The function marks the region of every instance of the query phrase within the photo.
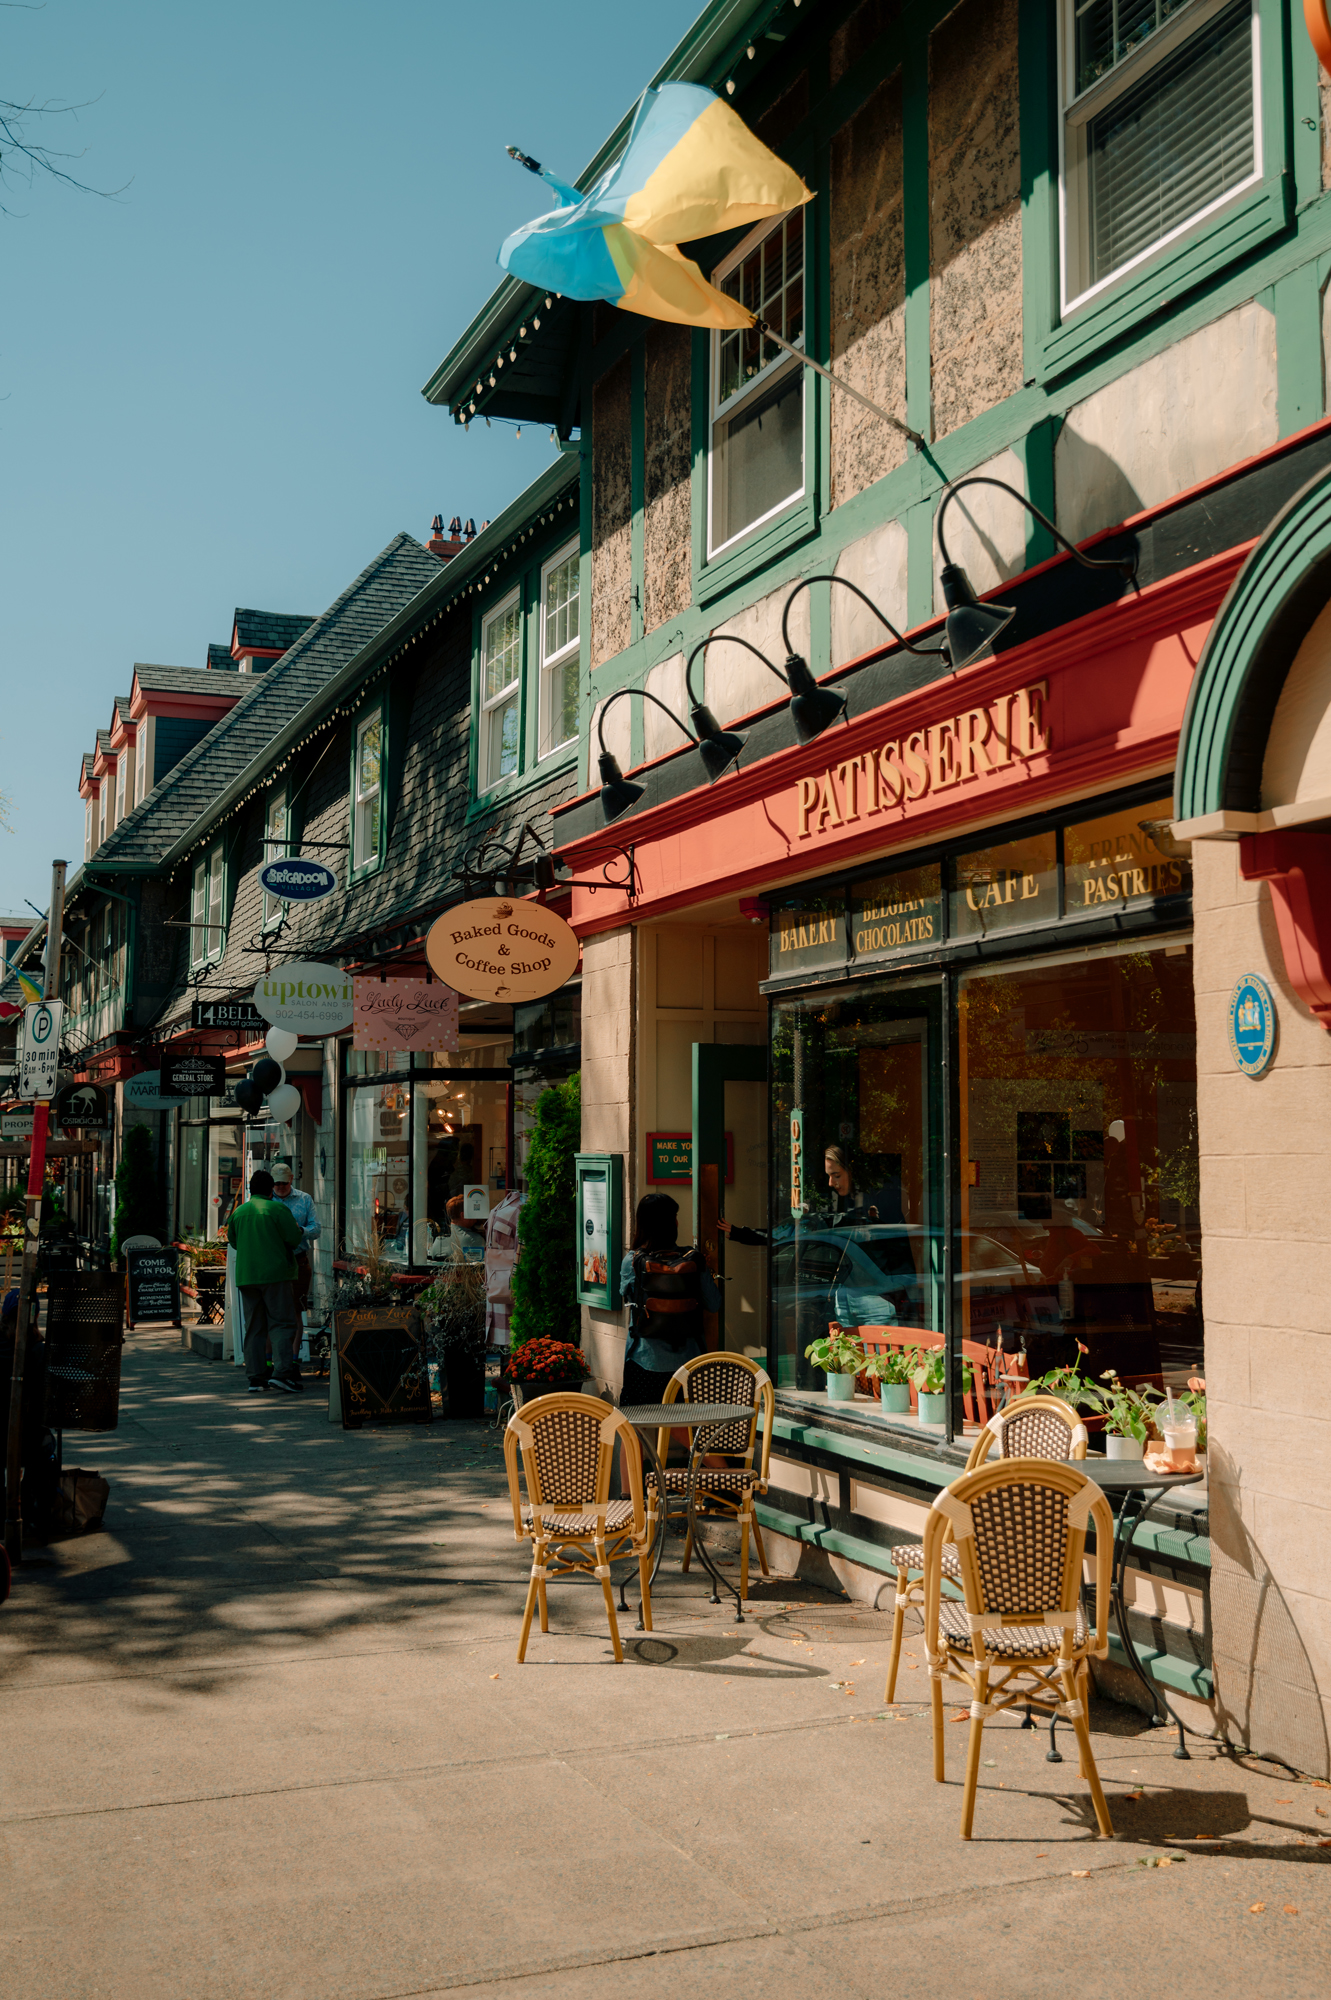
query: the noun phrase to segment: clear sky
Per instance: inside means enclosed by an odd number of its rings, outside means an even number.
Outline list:
[[[0,98],[85,104],[76,117],[44,120],[47,143],[82,152],[69,170],[120,197],[104,201],[44,179],[8,191],[0,240],[0,791],[9,796],[13,833],[0,832],[0,913],[48,903],[51,859],[82,860],[78,764],[140,660],[204,666],[209,641],[228,641],[235,605],[318,614],[400,529],[426,540],[432,514],[492,517],[551,460],[547,431],[476,426],[465,436],[420,396],[421,385],[498,281],[494,253],[507,231],[548,205],[547,190],[505,157],[511,141],[568,176],[578,173],[694,18],[701,0],[658,0],[649,8],[592,0],[556,7],[529,0],[224,0],[47,0],[43,8],[0,7]]]

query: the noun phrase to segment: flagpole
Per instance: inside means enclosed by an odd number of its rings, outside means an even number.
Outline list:
[[[822,376],[831,384],[856,400],[920,448],[926,447],[926,440],[920,433],[886,410],[844,380],[833,375],[830,370],[810,357],[804,350],[793,345],[776,332],[762,317],[754,315],[753,324],[763,337],[770,340]]]

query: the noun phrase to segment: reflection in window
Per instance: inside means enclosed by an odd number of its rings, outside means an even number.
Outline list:
[[[1190,947],[1181,943],[966,977],[961,998],[962,1227],[1004,1244],[1011,1254],[1007,1274],[960,1269],[962,1338],[1004,1348],[1009,1387],[1084,1355],[1085,1372],[1183,1384],[1203,1364],[1196,1110],[1196,1042]]]
[[[1057,836],[1051,831],[962,854],[954,859],[951,901],[951,936],[962,939],[983,937],[1058,917]]]
[[[482,717],[480,789],[486,789],[517,770],[519,757],[519,682],[521,662],[521,615],[517,592],[484,623],[482,645]]]
[[[1174,844],[1166,834],[1161,844],[1161,828],[1173,818],[1171,799],[1069,826],[1065,832],[1065,907],[1069,916],[1092,910],[1104,912],[1116,905],[1138,904],[1173,895],[1191,893],[1192,869],[1188,849],[1171,855],[1167,849]]]

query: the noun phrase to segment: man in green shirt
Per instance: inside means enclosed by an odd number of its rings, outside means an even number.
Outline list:
[[[250,1199],[234,1210],[228,1224],[228,1242],[236,1251],[236,1281],[241,1295],[244,1318],[244,1356],[251,1394],[266,1390],[266,1342],[271,1336],[273,1355],[273,1386],[287,1393],[299,1393],[303,1387],[293,1357],[296,1322],[292,1285],[296,1275],[295,1249],[304,1242],[303,1230],[288,1208],[274,1197],[274,1182],[270,1173],[260,1168],[252,1174],[249,1185]]]

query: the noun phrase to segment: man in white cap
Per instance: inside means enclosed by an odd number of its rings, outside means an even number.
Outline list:
[[[303,1230],[303,1245],[296,1251],[297,1275],[293,1288],[297,1320],[297,1355],[299,1355],[304,1312],[312,1284],[311,1246],[320,1234],[321,1226],[312,1200],[308,1194],[294,1188],[292,1167],[287,1161],[277,1161],[272,1168],[275,1198],[285,1206]]]

